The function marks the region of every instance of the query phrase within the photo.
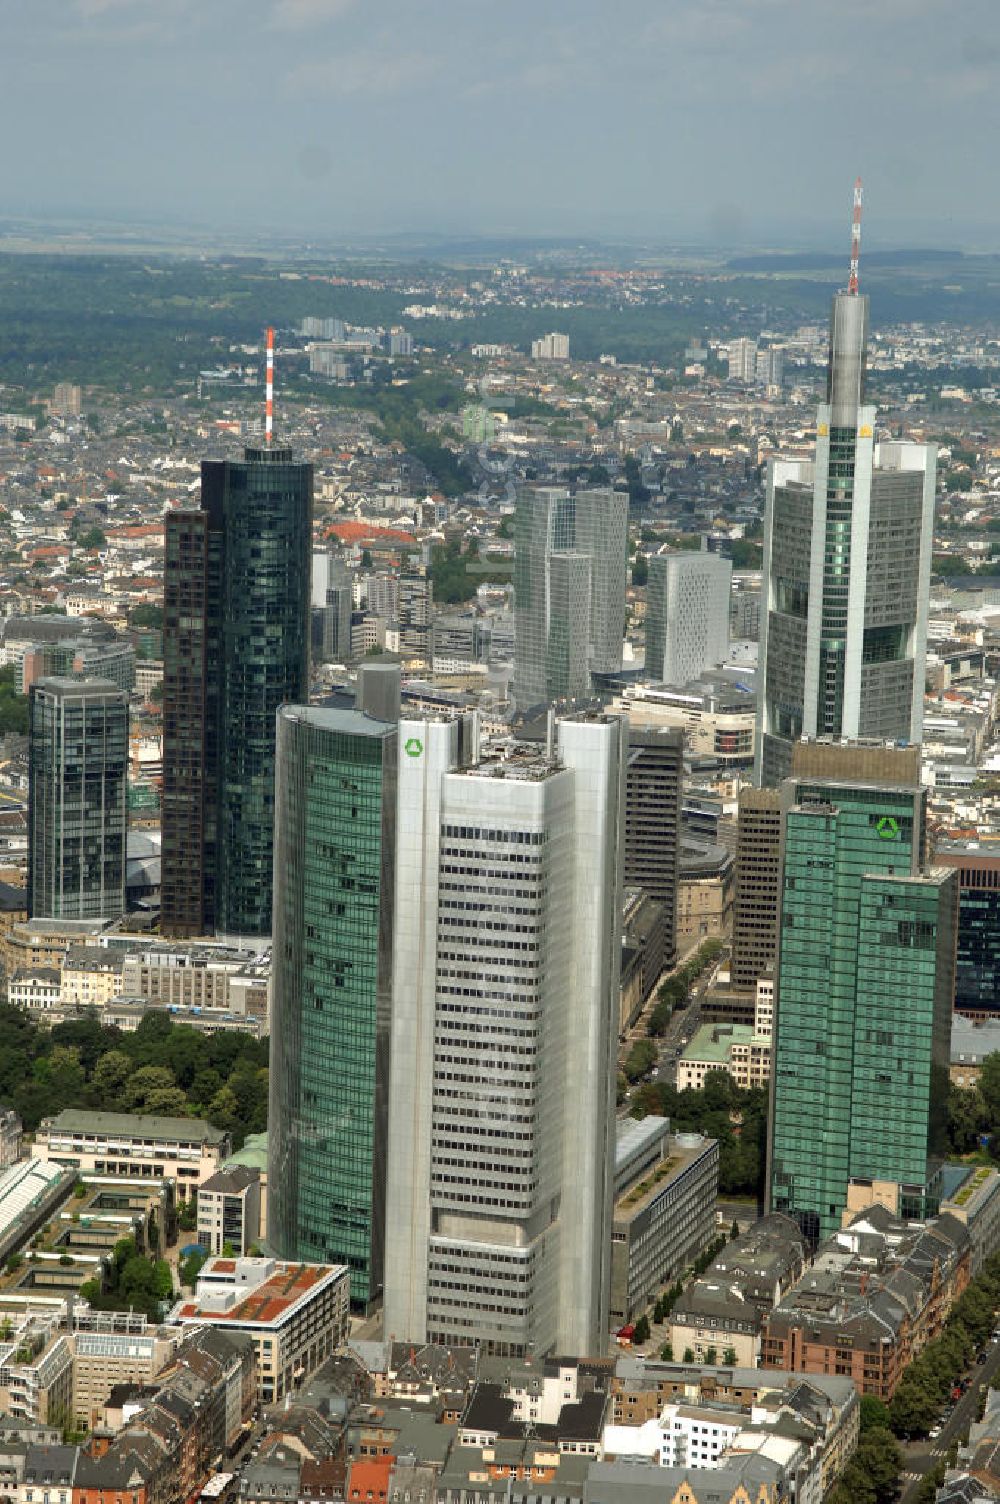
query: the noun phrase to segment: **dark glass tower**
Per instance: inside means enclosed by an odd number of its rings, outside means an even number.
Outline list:
[[[128,753],[128,696],[108,680],[51,677],[39,680],[31,687],[29,706],[29,829],[28,912],[32,918],[73,919],[117,918],[125,911],[126,785]]]
[[[365,1311],[381,1291],[385,1221],[386,1139],[398,739],[396,726],[353,710],[285,706],[278,717],[273,996],[269,1161],[269,1240],[280,1257],[349,1265],[352,1306]]]
[[[294,461],[290,448],[247,448],[243,461],[203,461],[201,508],[196,512],[172,512],[167,516],[164,612],[164,735],[162,931],[171,936],[191,936],[211,931],[250,936],[270,934],[274,797],[275,718],[279,705],[307,699],[311,568],[312,466]]]

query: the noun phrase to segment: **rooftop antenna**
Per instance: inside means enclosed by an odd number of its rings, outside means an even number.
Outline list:
[[[853,201],[851,256],[848,292],[853,295],[858,295],[859,281],[858,275],[860,250],[863,193],[862,188],[862,180],[859,175],[855,180]]]
[[[274,327],[268,327],[266,333],[266,382],[265,405],[265,443],[269,445],[272,441],[273,427],[273,384],[274,362]]]

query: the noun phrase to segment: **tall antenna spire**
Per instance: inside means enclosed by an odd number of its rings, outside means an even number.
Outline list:
[[[863,200],[862,189],[862,180],[860,176],[855,179],[853,202],[851,257],[848,290],[850,294],[857,295],[859,288],[859,280],[858,276],[861,233],[862,205]]]
[[[268,327],[266,334],[266,382],[265,405],[265,443],[269,445],[272,441],[273,427],[273,383],[274,361],[274,327]]]

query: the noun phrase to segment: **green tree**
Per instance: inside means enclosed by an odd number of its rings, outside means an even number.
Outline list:
[[[860,1396],[859,1407],[859,1415],[860,1429],[863,1433],[873,1429],[886,1429],[889,1424],[889,1409],[876,1395],[864,1394]]]
[[[638,1345],[642,1345],[649,1341],[650,1335],[650,1324],[647,1316],[644,1313],[635,1324],[633,1341]]]
[[[661,1347],[660,1354],[660,1360],[666,1362],[673,1362],[673,1351],[672,1344],[668,1342]]]
[[[682,1361],[685,1365],[689,1365],[693,1364],[695,1360],[693,1351],[690,1347],[686,1347],[683,1354]]]
[[[723,1357],[723,1364],[728,1367],[732,1367],[736,1365],[737,1361],[737,1355],[735,1350],[731,1345],[724,1350]]]
[[[133,1069],[133,1062],[122,1050],[111,1049],[96,1062],[91,1079],[91,1097],[96,1106],[110,1108],[120,1100]]]
[[[710,1367],[717,1365],[717,1350],[714,1346],[710,1346],[705,1353],[705,1364]]]

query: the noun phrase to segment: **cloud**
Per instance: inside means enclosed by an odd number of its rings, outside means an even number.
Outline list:
[[[300,29],[322,24],[338,18],[354,7],[356,0],[275,0],[271,23],[277,27],[287,29]]]
[[[384,53],[375,49],[359,50],[301,64],[288,73],[283,82],[284,91],[292,96],[317,95],[327,98],[355,96],[361,94],[383,95],[398,93],[425,82],[440,66],[440,60],[425,54]]]

